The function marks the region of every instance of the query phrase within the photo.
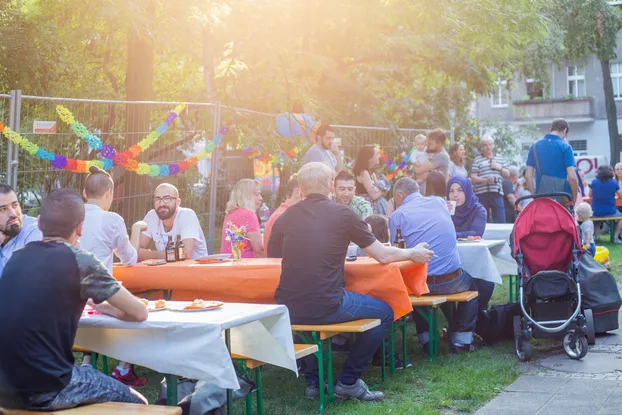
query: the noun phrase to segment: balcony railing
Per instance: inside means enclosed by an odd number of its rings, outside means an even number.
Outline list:
[[[532,120],[536,121],[541,120],[550,120],[558,118],[573,119],[593,119],[594,115],[592,98],[587,97],[583,98],[541,100],[513,101],[513,114],[515,120]]]

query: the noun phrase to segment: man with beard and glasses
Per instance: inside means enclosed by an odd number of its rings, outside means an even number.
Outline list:
[[[0,279],[4,267],[15,251],[23,247],[29,242],[42,240],[42,234],[37,225],[37,219],[22,214],[21,206],[18,201],[16,193],[12,187],[6,184],[0,184],[0,242],[1,246],[0,253]]]
[[[184,252],[187,259],[197,259],[208,255],[205,237],[197,216],[193,210],[179,206],[181,202],[177,188],[171,184],[163,183],[156,188],[153,199],[154,209],[148,212],[144,219],[147,227],[140,236],[140,248],[138,254],[139,260],[152,259],[165,259],[165,249],[170,235],[174,242],[179,235],[184,245]],[[153,240],[156,251],[148,249]]]

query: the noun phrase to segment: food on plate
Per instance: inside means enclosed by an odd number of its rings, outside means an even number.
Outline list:
[[[477,241],[481,240],[481,237],[479,236],[469,236],[466,238],[458,238],[458,241]]]
[[[167,305],[166,300],[162,299],[160,299],[155,302],[155,308],[158,309],[162,308],[166,308]]]
[[[184,307],[184,309],[189,310],[196,309],[215,308],[219,307],[223,305],[223,302],[219,301],[207,301],[200,299],[195,299],[191,304]]]
[[[149,300],[148,299],[140,298],[139,300],[147,307],[148,305]]]

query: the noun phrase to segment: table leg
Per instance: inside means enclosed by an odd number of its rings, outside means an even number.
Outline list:
[[[403,317],[402,320],[402,328],[401,326],[402,332],[402,344],[403,364],[403,369],[406,369],[407,361],[407,321],[406,317]]]
[[[230,415],[232,414],[232,391],[231,389],[227,389],[226,403],[227,405],[227,414]],[[230,330],[228,329],[226,330],[225,331],[225,342],[229,355],[231,354],[231,345]]]
[[[263,415],[263,388],[262,371],[262,367],[258,367],[254,370],[256,371],[255,376],[256,385],[257,389],[257,414],[259,415]]]
[[[175,406],[178,404],[177,383],[178,377],[175,375],[166,374],[168,375],[165,375],[167,387],[167,406]]]
[[[389,341],[390,347],[389,367],[391,376],[392,375],[394,375],[395,371],[395,323],[392,323],[390,333],[390,337]]]
[[[381,344],[381,357],[382,355],[381,362],[381,378],[383,383],[386,379],[386,343],[384,339],[383,340]]]

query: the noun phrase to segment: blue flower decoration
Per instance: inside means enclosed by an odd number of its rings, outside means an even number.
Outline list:
[[[102,140],[98,137],[92,134],[89,134],[85,140],[89,146],[90,147],[95,150],[97,150],[101,149],[103,145]]]
[[[159,170],[160,168],[159,176],[164,176],[162,177],[169,176],[170,172],[168,165],[160,165]]]
[[[165,133],[169,125],[167,122],[163,122],[156,128],[156,132],[157,132],[161,135]]]
[[[112,168],[113,166],[113,160],[107,158],[103,158],[102,160],[104,164],[103,169],[104,170],[108,170]]]

